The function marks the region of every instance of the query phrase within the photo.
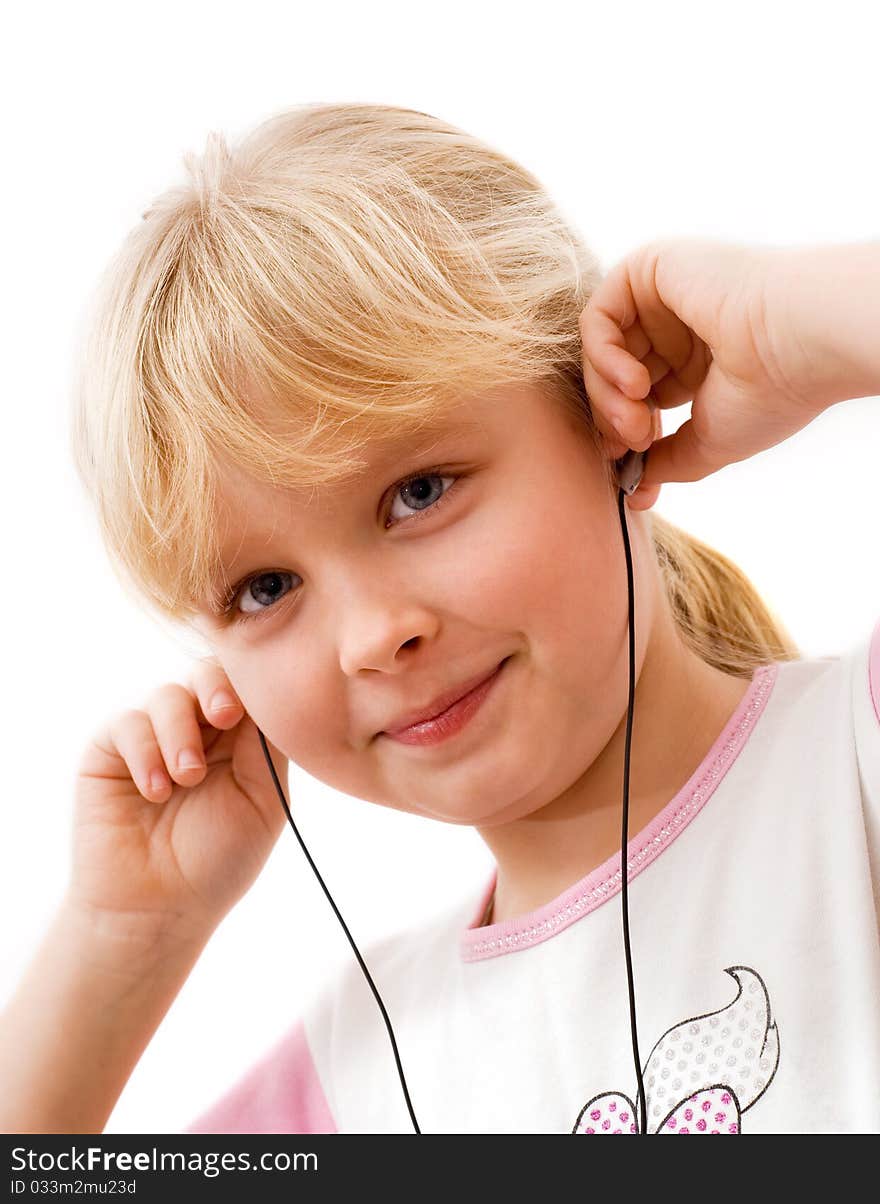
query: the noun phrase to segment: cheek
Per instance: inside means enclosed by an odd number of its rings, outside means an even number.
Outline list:
[[[338,733],[345,728],[342,718],[335,726],[328,724],[328,717],[339,704],[339,700],[321,696],[315,686],[325,671],[316,660],[314,667],[304,661],[293,642],[285,649],[283,636],[276,641],[271,641],[259,652],[252,649],[238,658],[226,658],[224,668],[255,725],[294,763],[313,775],[327,781],[338,778],[341,766],[345,764],[347,744],[339,741]],[[289,658],[298,665],[295,672],[283,668]],[[262,761],[262,747],[258,744],[257,751]]]
[[[585,670],[598,680],[607,672],[626,620],[626,579],[622,539],[607,503],[582,491],[579,497],[561,487],[526,497],[522,503],[502,511],[491,526],[491,538],[483,539],[473,555],[473,572],[460,571],[459,580],[465,601],[461,603],[460,615],[493,630],[522,634],[532,661],[564,676],[572,672],[582,680]]]

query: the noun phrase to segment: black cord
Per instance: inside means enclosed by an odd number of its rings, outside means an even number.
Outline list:
[[[265,738],[262,732],[258,727],[258,733],[271,774],[288,819],[308,861],[315,873],[349,941],[382,1013],[390,1038],[401,1083],[415,1133],[421,1133],[412,1105],[394,1035],[386,1009],[351,934],[304,843],[294,823],[268,750]]]
[[[629,681],[629,696],[624,761],[623,814],[621,844],[621,891],[624,943],[628,984],[633,1052],[638,1088],[636,1101],[640,1111],[639,1133],[647,1134],[646,1104],[638,1046],[635,1003],[628,917],[627,860],[630,754],[634,703],[635,671],[634,594],[632,560],[625,513],[625,496],[623,488],[618,489],[618,505],[626,558],[628,591]]]
[[[645,1097],[638,1049],[631,952],[629,939],[626,856],[628,840],[628,803],[630,752],[634,697],[634,598],[632,561],[625,515],[624,491],[621,487],[618,491],[618,503],[626,556],[629,606],[629,702],[626,733],[624,772],[623,821],[621,862],[624,942],[628,981],[633,1051],[638,1083],[637,1104],[640,1108],[640,1133],[647,1133]],[[300,845],[339,921],[349,941],[381,1011],[390,1039],[402,1088],[415,1133],[421,1134],[411,1101],[393,1031],[386,1009],[364,961],[292,818],[262,731],[257,728],[267,764],[286,815]]]

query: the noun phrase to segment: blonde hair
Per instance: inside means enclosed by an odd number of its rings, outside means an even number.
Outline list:
[[[231,148],[222,134],[210,133],[202,156],[184,155],[187,178],[155,199],[105,269],[90,305],[74,387],[71,445],[77,473],[96,510],[102,539],[123,586],[167,618],[186,622],[209,595],[219,556],[216,469],[223,456],[272,486],[315,487],[363,470],[360,454],[373,439],[418,430],[467,393],[515,382],[542,382],[600,446],[583,380],[578,316],[602,277],[598,261],[534,176],[495,149],[429,113],[378,104],[301,105],[273,115]],[[653,538],[670,603],[685,640],[709,663],[747,677],[758,663],[800,655],[744,575],[721,555],[653,513]]]

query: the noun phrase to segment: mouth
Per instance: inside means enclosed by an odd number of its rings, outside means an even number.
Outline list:
[[[397,724],[391,729],[378,733],[405,744],[435,744],[447,739],[462,729],[476,713],[492,690],[508,661],[512,659],[512,655],[505,658],[490,671],[457,687],[421,715],[408,717],[409,721]]]

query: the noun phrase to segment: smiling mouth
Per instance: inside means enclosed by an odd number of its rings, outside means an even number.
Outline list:
[[[487,696],[494,690],[495,684],[506,665],[512,658],[512,654],[499,663],[491,673],[471,685],[465,692],[448,704],[445,709],[428,718],[423,718],[408,725],[395,727],[394,731],[385,731],[378,734],[405,745],[434,745],[444,742],[468,725],[471,719],[482,707]]]
[[[428,723],[438,718],[495,675],[505,661],[501,661],[489,671],[478,677],[464,683],[454,691],[445,695],[445,700],[426,709],[421,713],[413,716],[405,722],[398,723],[389,729],[385,729],[379,734],[392,735],[397,735],[412,728]]]

